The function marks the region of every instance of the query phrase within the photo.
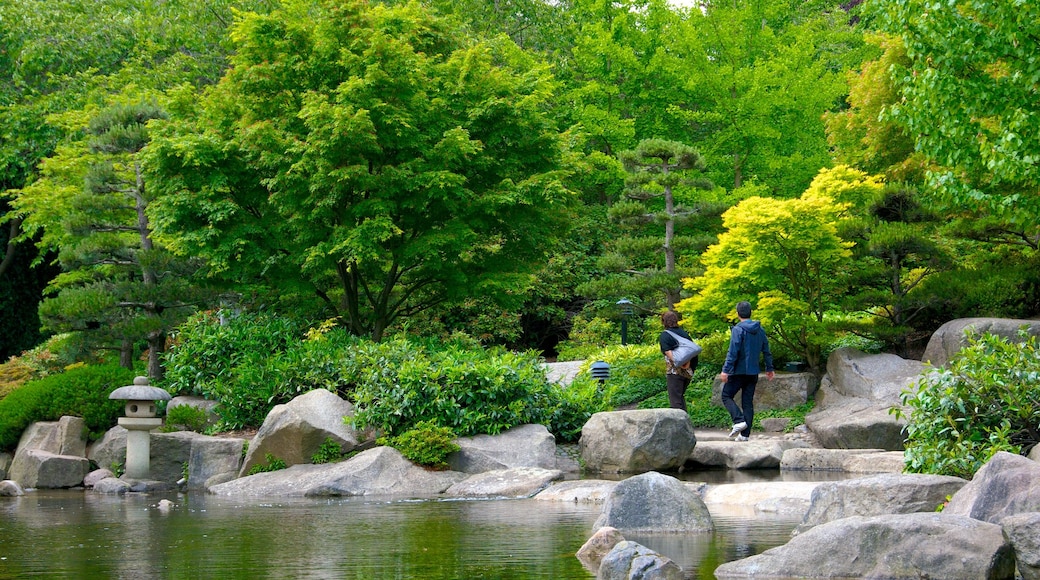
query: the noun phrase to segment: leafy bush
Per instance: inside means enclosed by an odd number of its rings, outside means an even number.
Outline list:
[[[68,367],[75,364],[77,359],[82,353],[75,348],[74,342],[69,334],[61,334],[50,338],[44,343],[17,356],[13,356],[5,363],[0,365],[0,399],[27,382],[63,372]]]
[[[400,451],[404,457],[417,464],[438,469],[447,468],[446,459],[452,453],[461,449],[454,441],[455,435],[451,429],[437,425],[434,421],[419,421],[413,428],[393,437],[382,437],[376,442],[381,445],[388,445]]]
[[[349,349],[359,341],[340,329],[330,330],[327,323],[309,331],[302,323],[260,314],[242,314],[223,320],[215,313],[200,313],[178,328],[174,344],[166,354],[166,374],[163,386],[172,392],[199,395],[221,403],[215,410],[221,421],[219,427],[229,429],[260,426],[274,405],[285,403],[300,394],[318,388],[325,388],[346,396],[349,385],[345,378],[342,360]]]
[[[269,453],[265,454],[266,464],[257,464],[251,467],[247,475],[254,475],[258,473],[269,472],[286,469],[287,465],[284,460],[276,457]]]
[[[337,442],[330,437],[326,437],[322,444],[311,458],[312,464],[323,464],[338,461],[343,455],[341,444]]]
[[[204,432],[208,418],[205,410],[195,406],[186,404],[167,409],[165,425],[160,430],[166,432],[181,430],[197,432]]]
[[[1026,338],[1023,332],[1024,343],[1016,344],[997,336],[987,334],[970,338],[969,343],[945,369],[934,369],[927,372],[917,381],[916,392],[907,389],[902,395],[902,402],[911,409],[910,416],[897,412],[907,419],[906,461],[908,471],[950,475],[969,478],[998,451],[1018,453],[1040,441],[1040,398],[1036,389],[1040,382],[1040,355],[1037,336]]]
[[[96,439],[117,423],[118,417],[122,415],[125,402],[108,399],[108,395],[115,389],[132,383],[136,372],[114,365],[82,366],[26,384],[12,392],[0,402],[0,449],[15,448],[23,430],[35,421],[55,421],[66,415],[77,416],[84,419],[89,438]]]

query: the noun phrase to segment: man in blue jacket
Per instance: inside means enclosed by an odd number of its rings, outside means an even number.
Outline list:
[[[747,441],[750,434],[754,414],[753,399],[760,372],[760,354],[764,359],[768,380],[774,379],[773,361],[766,335],[759,322],[750,319],[752,311],[750,303],[745,300],[735,305],[740,322],[732,328],[729,347],[722,371],[719,376],[723,386],[721,398],[734,423],[729,436],[737,435],[736,441]],[[734,397],[739,390],[741,394],[741,407],[736,406]]]

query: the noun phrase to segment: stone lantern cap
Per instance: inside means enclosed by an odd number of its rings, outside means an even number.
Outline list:
[[[127,417],[154,417],[156,413],[154,401],[161,400],[169,400],[173,397],[164,390],[157,387],[150,386],[148,377],[139,376],[134,379],[134,385],[117,388],[109,395],[109,399],[122,400],[127,400],[126,413]]]

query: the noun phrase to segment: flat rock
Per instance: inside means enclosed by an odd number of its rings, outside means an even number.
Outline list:
[[[543,490],[553,481],[562,477],[563,473],[557,470],[551,470],[534,467],[520,467],[510,469],[491,471],[473,475],[449,487],[443,494],[449,497],[491,498],[528,498]]]
[[[595,503],[600,504],[604,503],[611,492],[618,482],[605,480],[586,480],[576,480],[558,481],[551,484],[545,489],[535,495],[534,499],[542,501],[553,501],[577,503]]]

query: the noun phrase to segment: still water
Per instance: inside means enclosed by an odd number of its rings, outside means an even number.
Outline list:
[[[80,491],[35,491],[18,498],[0,498],[0,578],[74,578],[169,579],[192,578],[436,579],[593,579],[573,555],[591,535],[601,505],[532,500],[458,501],[381,501],[368,498],[244,500],[201,494],[132,494],[120,497]],[[713,578],[713,569],[722,562],[745,557],[786,542],[799,518],[792,516],[729,517],[715,514],[717,530],[710,534],[626,536],[675,560],[691,578]],[[163,512],[156,505],[164,497],[174,502],[172,509]]]

